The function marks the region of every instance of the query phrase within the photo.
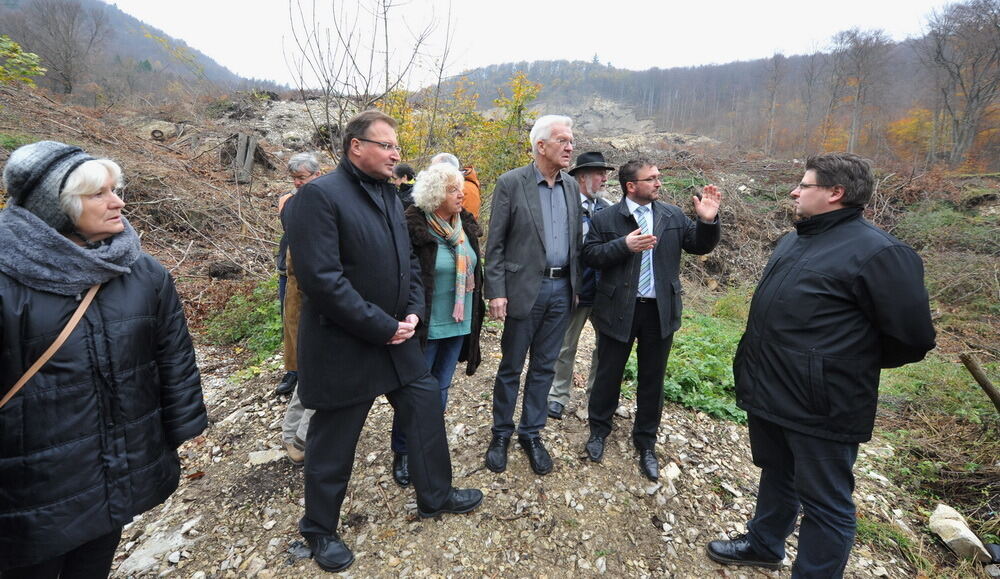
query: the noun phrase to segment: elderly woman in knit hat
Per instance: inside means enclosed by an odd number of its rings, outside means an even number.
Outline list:
[[[442,410],[446,407],[449,387],[458,361],[467,361],[466,374],[472,376],[480,363],[480,334],[485,307],[482,297],[483,277],[479,238],[482,232],[473,215],[462,208],[464,177],[459,170],[447,164],[435,164],[418,174],[412,191],[414,203],[406,209],[405,216],[413,249],[421,267],[421,278],[425,291],[425,316],[416,329],[416,336],[421,340],[428,367],[440,386]],[[404,486],[408,480],[406,440],[401,428],[394,419],[391,441],[394,454],[393,475],[396,482]]]
[[[14,150],[2,171],[8,206],[0,213],[0,402],[0,574],[4,578],[107,577],[123,527],[137,515],[163,502],[177,488],[180,470],[177,446],[204,431],[207,421],[193,348],[173,281],[163,266],[141,250],[138,235],[122,214],[121,169],[114,161],[93,158],[77,147],[46,140]]]

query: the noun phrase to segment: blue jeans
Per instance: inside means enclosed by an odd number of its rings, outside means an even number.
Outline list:
[[[426,361],[432,375],[437,382],[440,391],[441,405],[442,411],[446,409],[449,389],[462,347],[467,334],[452,337],[433,340],[428,340],[424,352]],[[398,418],[394,414],[391,437],[391,445],[394,452],[402,454],[407,454],[406,438]]]

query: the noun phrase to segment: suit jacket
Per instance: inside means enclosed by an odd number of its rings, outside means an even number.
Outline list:
[[[623,198],[618,204],[597,213],[593,218],[582,252],[584,263],[600,271],[592,316],[597,330],[620,342],[628,341],[633,321],[641,259],[641,253],[629,251],[624,237],[639,227]],[[682,310],[679,271],[681,250],[694,254],[707,254],[719,242],[721,227],[718,217],[713,224],[692,221],[676,206],[656,201],[651,204],[653,215],[653,234],[659,239],[653,254],[654,281],[662,338],[666,338],[680,327]]]
[[[500,176],[492,195],[489,230],[486,253],[485,292],[487,299],[503,297],[508,299],[507,314],[515,318],[524,318],[528,316],[538,294],[546,264],[543,217],[534,167],[533,163],[507,172]],[[580,196],[577,183],[567,172],[560,171],[568,215],[570,253],[568,263],[570,270],[570,282],[575,293],[579,286],[580,266],[578,262],[581,235]]]
[[[301,188],[293,205],[286,210],[287,232],[295,272],[303,295],[298,338],[299,396],[305,408],[330,409],[357,404],[412,382],[428,371],[418,340],[414,337],[396,346],[387,345],[405,316],[412,313],[424,319],[424,297],[418,262],[412,251],[401,203],[390,183],[366,176],[345,157],[334,172],[318,178]]]

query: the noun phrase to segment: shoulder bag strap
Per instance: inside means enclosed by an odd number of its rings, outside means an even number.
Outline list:
[[[101,284],[95,284],[89,288],[71,318],[53,343],[25,373],[0,401],[0,409],[38,372],[38,370],[54,355],[67,339],[82,318],[97,292]]]

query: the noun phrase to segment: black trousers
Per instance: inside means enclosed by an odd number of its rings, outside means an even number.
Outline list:
[[[637,410],[632,434],[634,446],[639,450],[654,449],[664,401],[663,384],[673,333],[666,338],[661,337],[659,315],[655,301],[636,303],[629,340],[625,343],[598,332],[598,368],[588,407],[590,431],[592,435],[606,437],[611,432],[613,414],[619,402],[622,378],[634,342],[638,339],[637,356],[638,365]]]
[[[121,537],[122,529],[118,528],[110,533],[99,537],[57,557],[31,566],[15,568],[0,572],[0,579],[105,579],[109,576],[115,552]]]
[[[753,462],[761,469],[760,484],[754,518],[747,525],[751,542],[756,552],[769,554],[775,558],[784,558],[784,541],[792,532],[801,505],[803,513],[799,531],[798,552],[792,571],[792,578],[841,578],[855,537],[856,513],[852,497],[855,484],[853,467],[858,451],[858,444],[821,439],[794,431],[750,414],[748,422]]]
[[[352,471],[357,444],[373,400],[351,406],[330,410],[318,409],[311,419],[306,442],[304,475],[305,481],[305,514],[300,521],[300,532],[306,535],[330,535],[336,532],[344,499]],[[451,494],[452,471],[438,383],[429,372],[415,382],[399,388],[386,395],[401,423],[409,448],[409,468],[419,507],[427,512],[439,509]]]

